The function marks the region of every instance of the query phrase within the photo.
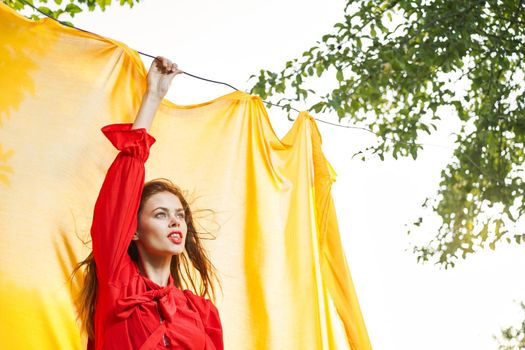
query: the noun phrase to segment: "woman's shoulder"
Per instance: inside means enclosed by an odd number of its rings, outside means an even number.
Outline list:
[[[197,295],[190,290],[185,289],[183,292],[187,298],[188,302],[192,304],[199,314],[208,332],[214,330],[219,332],[222,327],[220,317],[218,310],[211,300],[202,296]]]
[[[188,299],[193,300],[191,301],[197,302],[203,304],[212,303],[210,299],[206,298],[206,297],[195,294],[192,290],[186,289],[182,290],[182,291]]]
[[[205,297],[198,295],[197,295],[192,291],[188,289],[182,290],[185,295],[188,301],[190,301],[198,310],[201,314],[206,315],[210,313],[212,311],[216,311],[216,307],[215,306],[211,300]]]

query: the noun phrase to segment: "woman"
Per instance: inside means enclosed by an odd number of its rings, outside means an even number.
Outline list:
[[[154,116],[174,77],[183,72],[172,62],[159,56],[152,64],[148,73],[148,86],[134,124],[116,124],[105,126],[102,130],[105,135],[120,152],[108,170],[96,203],[91,231],[93,252],[80,266],[86,265],[86,278],[80,301],[80,314],[89,335],[88,349],[219,349],[223,349],[222,328],[217,309],[204,295],[214,294],[212,282],[213,267],[206,255],[196,232],[189,206],[178,188],[165,179],[154,180],[144,184],[144,164],[148,157],[150,147],[156,140],[148,134]],[[195,288],[200,284],[199,296],[188,290],[182,290],[182,282]],[[199,283],[195,279],[195,274],[189,273],[188,258],[199,273]]]

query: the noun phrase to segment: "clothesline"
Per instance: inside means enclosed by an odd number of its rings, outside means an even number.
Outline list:
[[[47,14],[25,0],[19,0],[21,1],[43,15],[65,26],[67,26],[83,32],[89,33],[97,36],[101,36],[99,34],[77,27],[70,24],[66,22],[61,21]],[[228,83],[210,79],[198,76],[184,71],[183,73],[194,78],[214,83],[219,84],[225,85],[237,91],[240,90]],[[367,131],[372,133],[377,136],[377,134],[368,128],[360,127],[349,126],[328,122],[317,118],[313,118],[317,121],[327,124],[339,127],[349,128]],[[273,103],[263,100],[263,102],[269,105],[279,107],[285,109],[289,108],[299,113],[301,111],[291,106],[286,107]],[[146,53],[139,50],[136,50],[139,54],[150,58],[155,59],[157,56]],[[398,142],[402,142],[394,140],[392,141]]]
[[[361,130],[371,133],[378,137],[382,137],[383,139],[387,139],[395,143],[400,143],[408,145],[439,147],[451,150],[455,150],[455,148],[443,145],[431,144],[425,143],[409,142],[398,140],[388,137],[379,135],[369,128],[345,125],[330,122],[320,119],[314,117],[315,120],[322,123],[343,128]],[[96,33],[80,28],[59,20],[47,14],[25,0],[19,0],[29,6],[43,15],[65,26],[67,26],[83,32],[89,33],[98,36],[102,36]],[[225,82],[218,81],[198,76],[184,71],[185,74],[194,78],[213,83],[225,85],[239,92],[239,90],[230,84]],[[291,109],[295,111],[300,112],[299,110],[290,106],[286,107],[263,100],[263,102],[269,105],[279,107],[283,109]],[[471,159],[468,155],[464,154],[471,164],[478,169],[481,173],[485,175],[484,173],[477,163]],[[153,55],[137,50],[136,51],[141,55],[155,59],[157,56]]]
[[[83,32],[89,33],[97,36],[101,36],[99,34],[77,27],[70,24],[66,22],[61,21],[47,14],[25,0],[19,0],[21,1],[43,15],[65,26],[67,26]],[[198,76],[184,71],[184,75],[185,74],[194,78],[214,83],[219,84],[225,85],[237,91],[240,90],[228,83],[210,79]],[[328,122],[320,119],[314,118],[316,120],[323,123],[339,127],[341,127],[362,130],[373,133],[374,135],[378,136],[377,134],[368,128],[351,126],[344,125]],[[273,103],[263,100],[263,102],[269,105],[279,107],[284,109],[288,108],[300,113],[300,110],[289,106],[285,107],[278,104]],[[155,59],[157,56],[146,53],[139,50],[136,50],[138,54]],[[392,141],[399,142],[403,142],[394,140]]]

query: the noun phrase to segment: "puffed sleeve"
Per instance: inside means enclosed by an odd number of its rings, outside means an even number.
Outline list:
[[[210,300],[205,299],[205,308],[206,316],[203,321],[205,326],[205,330],[207,335],[206,345],[206,349],[224,350],[223,339],[223,334],[222,327],[218,311],[214,304]]]
[[[183,291],[193,306],[198,312],[203,323],[206,335],[205,344],[205,350],[224,350],[223,339],[223,335],[222,326],[218,311],[216,307],[209,299],[199,296],[188,290]]]
[[[132,124],[110,124],[101,129],[104,134],[119,152],[108,170],[100,191],[95,205],[91,232],[94,256],[97,267],[98,278],[102,281],[111,282],[114,275],[124,260],[128,258],[127,249],[137,225],[137,213],[143,188],[145,172],[144,164],[149,156],[149,150],[155,139],[143,128],[131,130]]]

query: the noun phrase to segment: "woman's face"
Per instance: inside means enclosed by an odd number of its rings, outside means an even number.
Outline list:
[[[179,198],[170,192],[159,192],[149,197],[144,204],[139,216],[137,233],[133,238],[138,246],[142,248],[143,252],[152,257],[169,256],[181,254],[184,250],[185,243],[187,232],[187,225],[185,219],[185,211]]]

